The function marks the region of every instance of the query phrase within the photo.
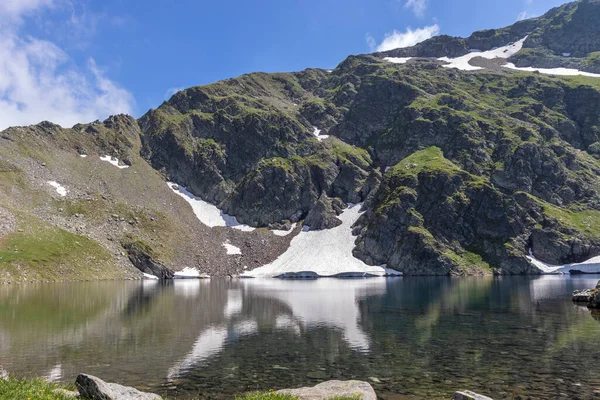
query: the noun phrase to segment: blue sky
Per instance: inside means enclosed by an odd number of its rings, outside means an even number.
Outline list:
[[[309,67],[333,68],[349,54],[367,53],[383,46],[412,43],[436,33],[465,36],[476,30],[511,25],[521,16],[536,16],[563,2],[551,0],[283,0],[234,1],[148,0],[0,0],[0,107],[0,129],[8,125],[36,123],[43,119],[51,119],[65,126],[123,111],[138,116],[160,104],[175,89],[204,84],[254,71],[294,71]]]

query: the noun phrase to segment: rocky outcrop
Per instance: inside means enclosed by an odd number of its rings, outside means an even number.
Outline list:
[[[489,397],[481,395],[471,391],[465,390],[467,391],[459,391],[454,393],[452,397],[452,400],[494,400]]]
[[[577,290],[573,292],[573,296],[572,298],[574,302],[581,303],[585,303],[589,308],[594,309],[600,309],[600,280],[595,289],[591,289]]]
[[[361,381],[341,381],[333,380],[321,383],[313,387],[306,387],[295,389],[285,389],[275,392],[293,396],[301,400],[320,400],[341,397],[355,398],[358,400],[378,400],[375,392],[369,383]]]
[[[333,228],[342,224],[341,220],[337,218],[347,206],[347,205],[337,198],[329,198],[324,192],[320,197],[315,206],[311,210],[304,221],[304,225],[309,226],[311,230],[320,230]]]
[[[142,272],[158,277],[160,279],[172,279],[175,273],[159,261],[154,258],[153,252],[150,246],[141,240],[134,240],[131,238],[126,238],[122,244],[128,253],[128,257],[132,264]]]
[[[134,388],[124,386],[114,383],[107,383],[96,377],[84,374],[80,374],[77,378],[75,384],[81,396],[90,400],[162,400],[161,396],[155,394],[142,392]]]

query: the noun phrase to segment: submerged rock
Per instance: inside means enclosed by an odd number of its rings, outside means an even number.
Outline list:
[[[93,400],[162,400],[161,396],[155,394],[142,392],[134,388],[124,386],[114,383],[107,383],[96,377],[85,374],[80,374],[77,378],[75,384],[81,396]]]
[[[374,390],[368,382],[352,380],[350,381],[342,381],[334,380],[321,383],[313,387],[306,387],[295,389],[285,389],[277,391],[277,393],[288,394],[303,400],[318,400],[339,397],[350,397],[362,400],[378,400]]]
[[[489,397],[481,395],[471,391],[465,390],[467,391],[463,391],[455,392],[452,397],[452,400],[494,400]]]

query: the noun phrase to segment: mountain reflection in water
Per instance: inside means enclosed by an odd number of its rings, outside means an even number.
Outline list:
[[[308,281],[285,281],[273,279],[112,282],[21,285],[0,286],[0,364],[18,376],[45,376],[58,381],[71,382],[80,371],[162,394],[172,398],[202,395],[215,398],[239,391],[307,385],[328,379],[378,379],[375,388],[384,399],[400,394],[408,398],[447,398],[455,389],[468,388],[501,398],[501,393],[522,393],[545,399],[559,393],[585,398],[600,386],[600,372],[595,366],[600,326],[588,310],[571,304],[571,290],[596,286],[599,276],[559,277],[536,277],[327,279]],[[559,385],[569,378],[580,385]]]

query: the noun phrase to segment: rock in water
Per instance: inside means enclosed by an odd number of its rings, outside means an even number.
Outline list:
[[[584,290],[575,290],[573,293],[573,301],[576,302],[589,303],[592,299],[592,292],[589,288]]]
[[[467,391],[463,391],[455,392],[452,397],[452,400],[494,400],[490,398],[489,397],[478,394],[471,391],[465,390]]]
[[[9,377],[9,375],[7,371],[1,366],[0,367],[0,380],[7,380]]]
[[[347,381],[341,381],[333,380],[321,383],[313,387],[306,387],[295,389],[285,389],[277,391],[277,393],[292,395],[302,400],[318,400],[339,397],[355,397],[361,400],[378,400],[374,390],[369,383],[355,380]]]
[[[142,392],[134,388],[124,386],[114,383],[107,383],[96,377],[85,374],[80,374],[77,378],[75,384],[81,396],[91,400],[162,400],[160,396],[155,394]]]

